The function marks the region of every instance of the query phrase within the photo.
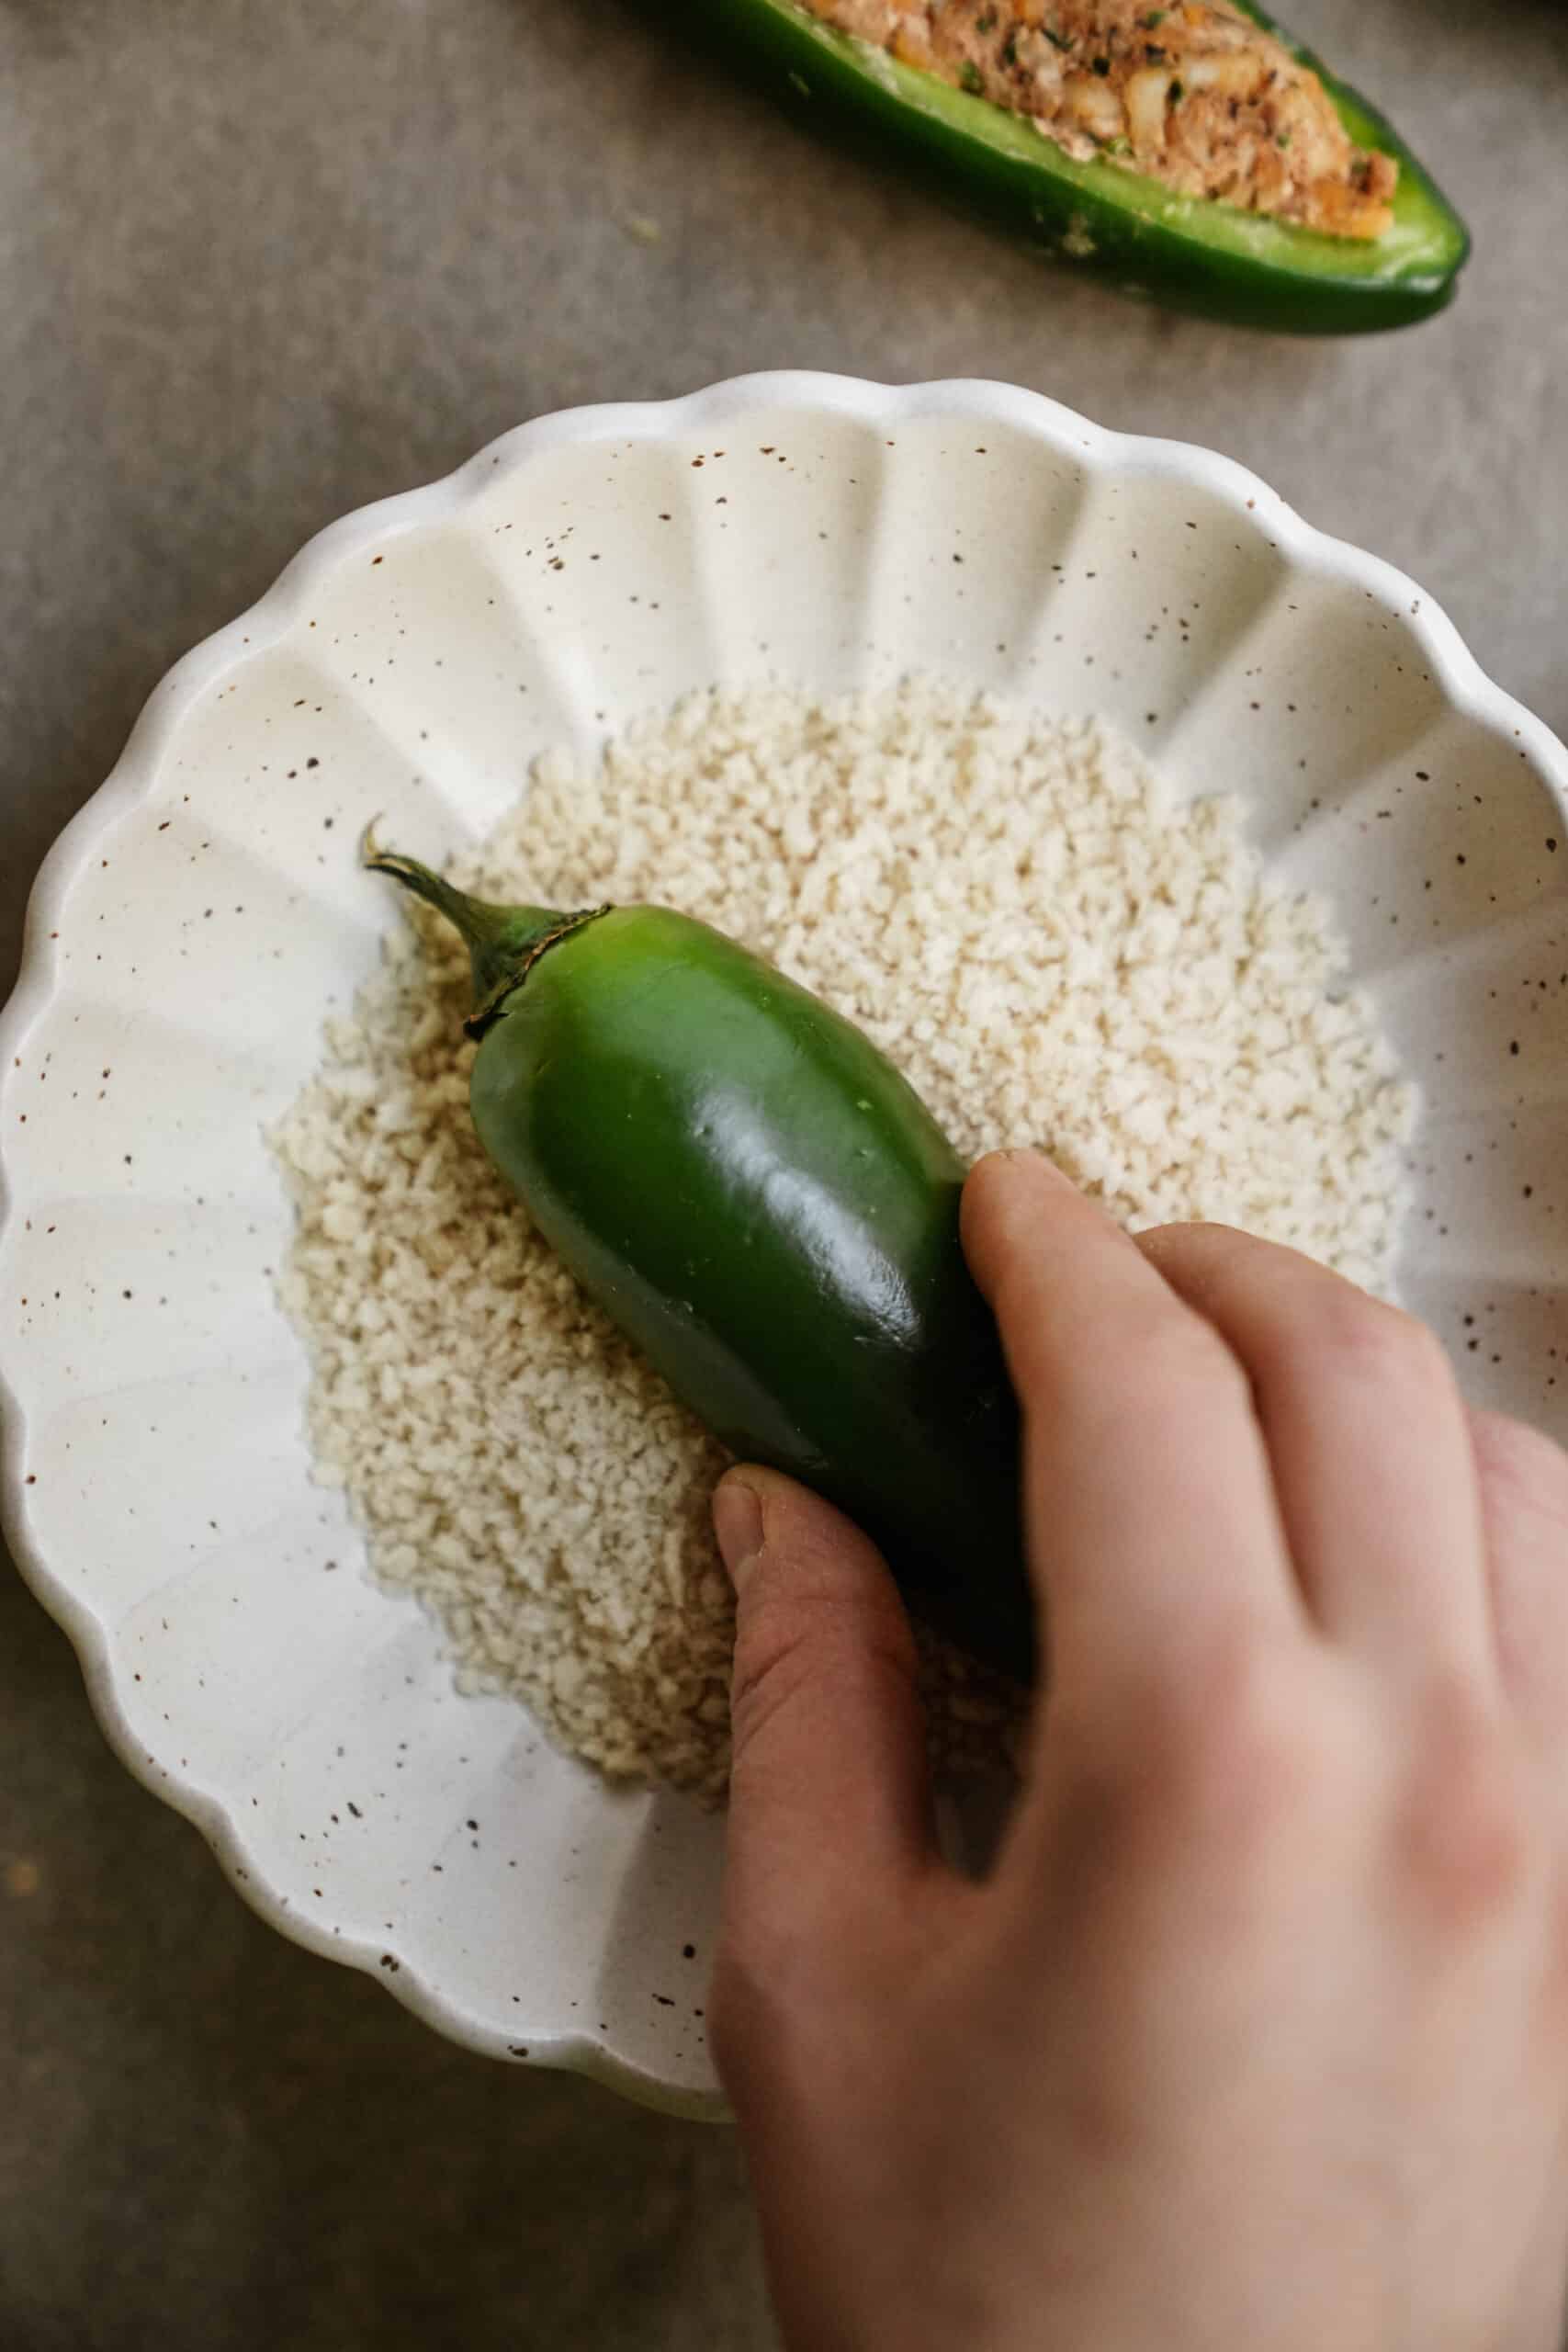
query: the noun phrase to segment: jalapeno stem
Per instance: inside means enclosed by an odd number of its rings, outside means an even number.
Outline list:
[[[520,984],[540,953],[605,909],[568,911],[529,906],[498,905],[475,899],[416,860],[381,849],[368,831],[363,844],[364,864],[370,870],[387,875],[450,920],[468,946],[474,988],[474,1011],[466,1025],[472,1035],[480,1035],[511,990]]]

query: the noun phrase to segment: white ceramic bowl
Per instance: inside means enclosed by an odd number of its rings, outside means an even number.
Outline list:
[[[354,855],[367,818],[434,858],[494,824],[546,745],[586,746],[692,688],[770,674],[829,690],[922,669],[1115,720],[1187,793],[1240,789],[1279,867],[1330,897],[1383,1022],[1427,1091],[1403,1293],[1453,1344],[1472,1393],[1568,1435],[1568,753],[1481,674],[1444,617],[1399,573],[1307,527],[1257,480],[1202,450],[1110,435],[1035,395],[979,382],[892,390],[822,376],[746,379],[671,404],[582,410],[523,427],[446,481],[346,519],[312,542],[258,607],[185,659],[154,694],[115,774],[51,852],[33,898],[21,983],[0,1027],[0,1302],[6,1529],[25,1575],[76,1642],[101,1722],[130,1769],[198,1824],[243,1894],[287,1934],[372,1973],[439,2029],[492,2055],[580,2067],[634,2095],[694,2114],[717,2107],[701,2020],[723,1832],[684,1801],[617,1794],[550,1751],[513,1704],[457,1696],[431,1621],[373,1586],[342,1501],[312,1485],[302,1425],[308,1365],[272,1292],[290,1215],[262,1133],[313,1068],[323,1018],[370,973],[393,908]]]

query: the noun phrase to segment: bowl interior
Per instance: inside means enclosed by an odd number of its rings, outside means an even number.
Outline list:
[[[447,483],[349,519],[309,549],[260,607],[184,662],[155,695],[114,779],[56,850],[39,889],[0,1080],[8,1207],[0,1250],[10,1522],[21,1561],[81,1645],[104,1721],[134,1768],[204,1825],[238,1884],[289,1933],[373,1970],[441,2028],[490,2052],[582,2065],[637,2095],[701,2113],[716,2100],[702,2014],[716,1902],[721,1826],[682,1800],[613,1793],[551,1751],[512,1703],[457,1696],[427,1618],[374,1587],[342,1499],[312,1483],[301,1421],[308,1367],[272,1294],[290,1216],[263,1135],[316,1064],[322,1023],[368,976],[392,910],[355,854],[368,820],[434,859],[493,826],[546,747],[588,751],[639,714],[697,688],[771,676],[829,691],[924,671],[1116,723],[1186,795],[1237,790],[1280,873],[1327,896],[1385,1026],[1425,1092],[1401,1291],[1456,1350],[1471,1392],[1568,1438],[1568,1380],[1559,1383],[1568,1202],[1568,865],[1561,749],[1479,678],[1444,620],[1398,574],[1315,537],[1252,479],[1201,453],[1111,439],[1050,404],[992,386],[891,392],[817,379],[769,379],[663,409],[585,412],[513,435]]]

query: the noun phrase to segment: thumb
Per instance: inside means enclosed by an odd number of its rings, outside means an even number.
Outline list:
[[[765,1969],[800,1945],[833,1944],[847,1917],[870,1908],[888,1917],[889,1899],[933,1860],[935,1847],[913,1637],[893,1579],[873,1544],[839,1511],[784,1476],[747,1465],[728,1474],[714,1496],[715,1532],[737,1591],[738,1617],[732,1701],[734,1747],[725,1899],[726,1941]]]

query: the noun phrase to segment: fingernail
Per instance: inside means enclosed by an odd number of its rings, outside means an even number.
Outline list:
[[[733,1585],[739,1589],[747,1571],[763,1547],[763,1519],[761,1500],[754,1489],[741,1479],[732,1476],[726,1478],[716,1490],[712,1505],[714,1529],[723,1560]]]
[[[998,1147],[982,1158],[977,1166],[991,1162],[1009,1167],[1019,1167],[1028,1170],[1043,1169],[1059,1177],[1062,1173],[1043,1146],[1017,1145]]]
[[[1037,1173],[1063,1187],[1073,1191],[1071,1181],[1050,1157],[1043,1147],[1028,1147],[1010,1155]]]

